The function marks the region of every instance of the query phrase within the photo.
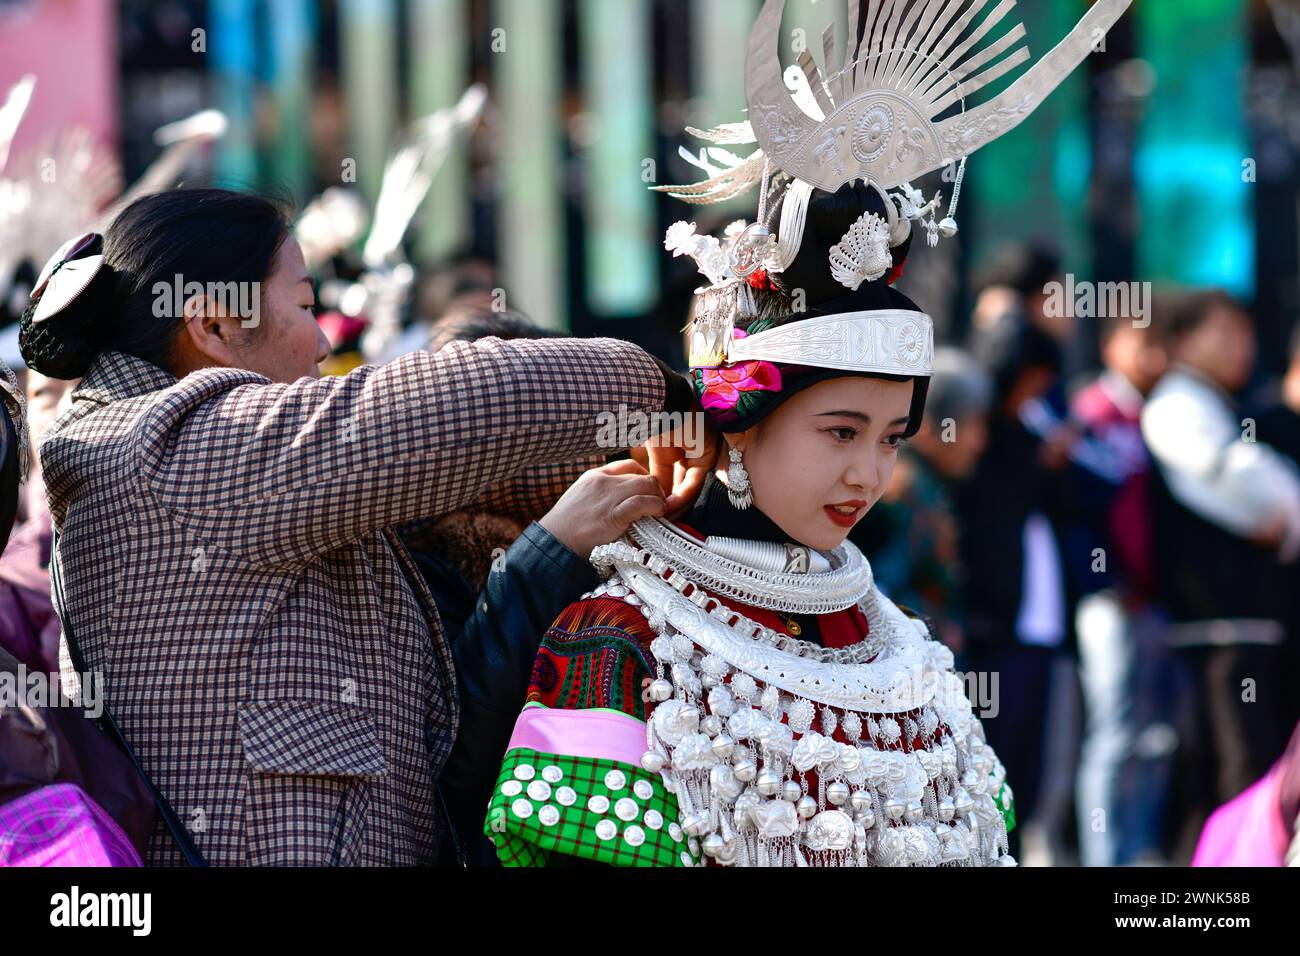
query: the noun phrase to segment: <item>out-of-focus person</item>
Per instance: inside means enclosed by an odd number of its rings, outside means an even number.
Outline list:
[[[979,284],[981,289],[972,312],[972,329],[977,333],[994,328],[1005,315],[1018,312],[1033,325],[1046,333],[1064,349],[1068,347],[1074,336],[1075,320],[1072,309],[1055,309],[1051,307],[1051,283],[1062,280],[1062,265],[1059,252],[1045,241],[1029,243],[1016,243],[1005,246],[982,273]]]
[[[938,636],[957,652],[963,647],[962,569],[958,549],[958,525],[953,502],[954,484],[967,478],[975,469],[987,445],[993,389],[991,378],[977,362],[959,349],[948,347],[936,349],[926,412],[921,427],[900,456],[889,487],[879,503],[851,536],[870,560],[878,586],[896,602],[930,618]]]
[[[1262,778],[1212,814],[1200,836],[1191,865],[1196,867],[1227,866],[1275,867],[1282,866],[1300,867],[1300,724],[1294,729],[1285,753]]]
[[[1300,324],[1292,333],[1288,351],[1289,361],[1283,375],[1255,390],[1243,403],[1244,417],[1256,422],[1256,438],[1284,455],[1300,468]],[[1284,647],[1283,685],[1289,687],[1300,686],[1300,562],[1290,565],[1288,593],[1293,596],[1288,606],[1287,637]],[[1300,722],[1300,694],[1292,694],[1282,701],[1284,724]]]
[[[1019,819],[1025,823],[1013,832],[1013,854],[1027,841],[1026,833],[1051,829],[1035,818],[1042,786],[1050,692],[1056,663],[1068,646],[1070,633],[1066,584],[1056,522],[1060,509],[1059,473],[1046,466],[1047,443],[1026,425],[1021,412],[1027,404],[1040,399],[1058,383],[1061,358],[1057,341],[1020,316],[1008,315],[994,327],[974,334],[969,346],[995,382],[988,446],[971,476],[959,488],[956,507],[961,520],[960,553],[966,572],[964,668],[974,674],[976,691],[988,699],[977,702],[990,744],[1002,758],[1015,793]]]
[[[1167,366],[1165,310],[1153,308],[1140,315],[1116,316],[1102,322],[1099,342],[1104,371],[1072,398],[1071,418],[1084,431],[1072,454],[1070,500],[1073,511],[1067,536],[1067,562],[1080,596],[1075,621],[1085,722],[1076,794],[1081,865],[1106,867],[1162,859],[1162,827],[1176,738],[1173,723],[1175,680],[1164,641],[1163,622],[1152,596],[1150,461],[1140,432],[1143,403]]]
[[[1182,735],[1186,785],[1177,788],[1188,804],[1178,855],[1183,858],[1210,808],[1233,798],[1266,772],[1281,751],[1283,729],[1278,717],[1284,686],[1279,680],[1288,603],[1286,562],[1293,561],[1300,546],[1300,474],[1284,456],[1259,440],[1251,421],[1242,418],[1233,395],[1248,383],[1256,355],[1254,324],[1247,308],[1223,291],[1189,293],[1172,309],[1170,331],[1170,366],[1149,397],[1141,416],[1142,434],[1155,462],[1153,490],[1155,592],[1171,619],[1169,638],[1192,680]]]
[[[95,708],[79,711],[60,693],[57,649],[60,626],[51,604],[48,572],[51,530],[36,446],[52,422],[71,406],[70,395],[76,382],[49,378],[29,368],[22,383],[26,399],[25,424],[9,381],[0,380],[0,393],[16,429],[26,429],[29,461],[25,488],[5,485],[0,493],[15,493],[17,517],[0,559],[0,678],[21,689],[17,699],[0,697],[0,868],[42,866],[140,866],[156,814],[152,792],[128,758],[92,720]]]

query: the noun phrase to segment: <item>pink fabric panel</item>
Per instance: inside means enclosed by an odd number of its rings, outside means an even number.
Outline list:
[[[508,749],[525,748],[545,752],[620,761],[639,767],[641,756],[646,752],[646,724],[638,719],[620,713],[589,710],[565,710],[540,707],[527,707],[519,716]]]

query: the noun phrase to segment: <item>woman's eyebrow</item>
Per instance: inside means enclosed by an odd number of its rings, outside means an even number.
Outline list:
[[[819,413],[814,417],[846,417],[859,420],[866,424],[871,424],[871,417],[865,413],[854,411],[842,410]]]
[[[865,424],[871,424],[871,417],[862,412],[843,410],[819,413],[814,417],[846,417],[859,420]],[[889,427],[905,424],[910,421],[910,416],[905,416],[895,419],[889,423]]]

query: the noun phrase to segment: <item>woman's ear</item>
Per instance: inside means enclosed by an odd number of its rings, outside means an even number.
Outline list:
[[[232,321],[220,302],[200,292],[185,300],[182,315],[182,324],[177,343],[180,355],[189,360],[182,363],[186,370],[213,365],[225,367],[234,365]]]

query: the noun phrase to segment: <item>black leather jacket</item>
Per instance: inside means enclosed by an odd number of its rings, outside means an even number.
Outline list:
[[[483,833],[486,810],[513,728],[522,707],[542,637],[562,610],[597,585],[597,577],[591,565],[534,521],[494,565],[481,592],[476,595],[461,573],[439,555],[411,550],[435,598],[456,666],[461,716],[457,740],[439,783],[440,796],[452,833],[443,843],[443,865],[498,866],[494,848]]]

